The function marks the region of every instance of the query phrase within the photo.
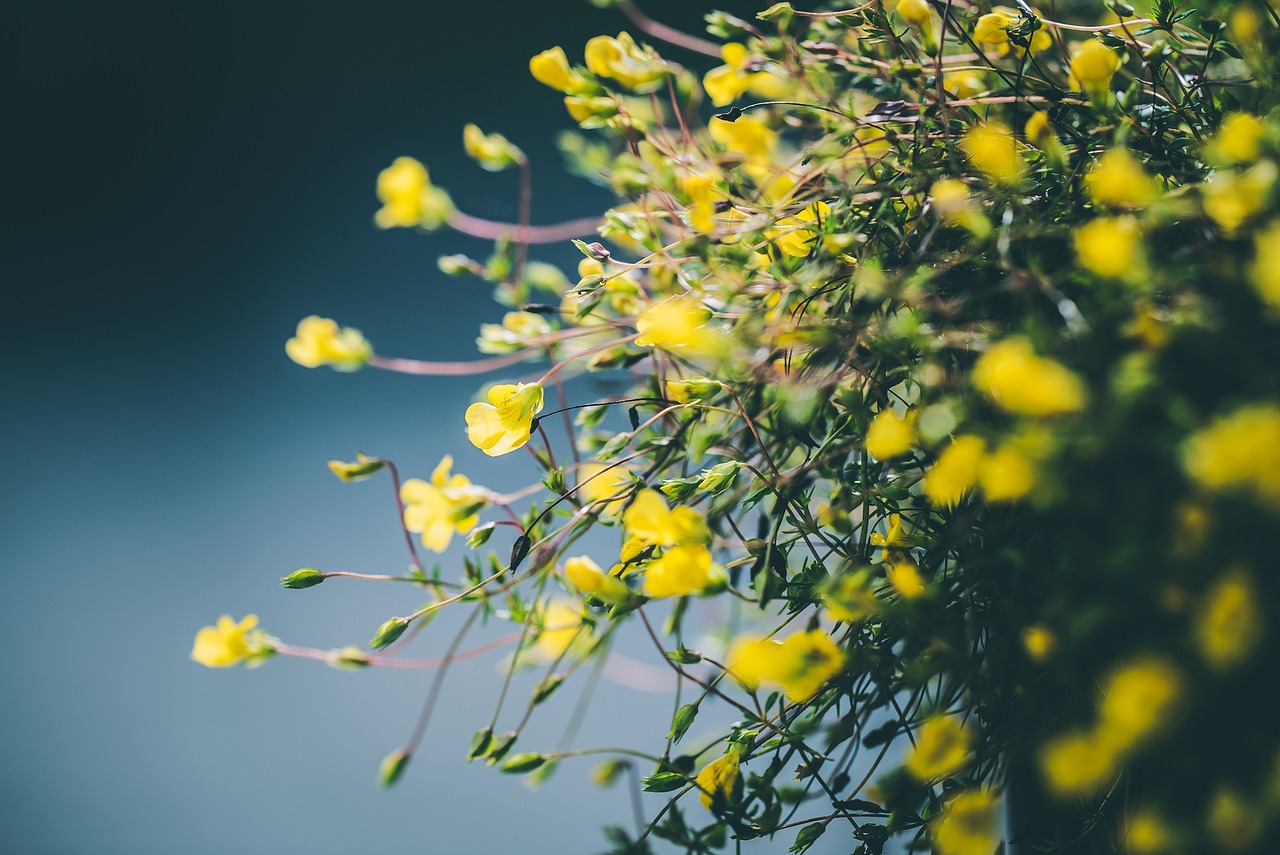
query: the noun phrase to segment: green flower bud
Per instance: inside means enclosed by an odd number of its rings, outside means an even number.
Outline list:
[[[302,568],[280,579],[282,586],[287,589],[305,589],[321,584],[327,577],[322,573],[312,568]]]
[[[540,754],[529,752],[516,754],[499,766],[499,771],[510,774],[520,774],[534,770],[546,763],[546,758]]]
[[[382,458],[370,457],[358,451],[356,462],[346,462],[335,460],[328,461],[328,466],[338,478],[345,482],[363,480],[385,467],[385,462]]]
[[[387,755],[381,763],[379,773],[379,783],[384,788],[389,788],[397,782],[407,765],[411,756],[404,749],[400,748]]]
[[[409,625],[409,621],[401,617],[393,617],[382,624],[377,631],[373,639],[369,642],[369,646],[377,651],[390,645],[402,635]]]

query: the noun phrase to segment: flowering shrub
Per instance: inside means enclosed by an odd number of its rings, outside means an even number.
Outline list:
[[[520,627],[507,668],[543,667],[528,713],[569,682],[581,664],[606,658],[622,623],[642,624],[656,659],[679,679],[672,717],[597,770],[601,783],[628,774],[667,800],[637,835],[610,828],[613,852],[644,852],[654,836],[699,853],[755,838],[785,838],[800,853],[824,834],[844,834],[858,854],[906,844],[948,855],[991,855],[1006,837],[1037,852],[1275,852],[1280,841],[1280,736],[1276,734],[1279,589],[1273,537],[1280,522],[1280,215],[1276,201],[1280,16],[1269,2],[1052,2],[1043,9],[955,0],[876,0],[835,12],[774,5],[749,22],[718,12],[706,16],[715,43],[659,25],[620,0],[641,33],[592,38],[580,66],[559,46],[532,57],[531,76],[561,94],[576,130],[560,139],[573,172],[611,188],[619,201],[596,222],[529,224],[530,162],[507,138],[468,125],[464,148],[486,170],[519,170],[521,222],[496,224],[465,214],[417,161],[400,157],[377,178],[379,227],[450,228],[496,239],[491,259],[441,258],[443,272],[493,281],[508,313],[480,331],[481,361],[435,364],[379,355],[360,333],[314,316],[303,321],[287,352],[299,365],[441,374],[505,372],[464,414],[469,440],[488,455],[529,454],[543,483],[505,496],[453,472],[448,450],[430,478],[403,481],[390,460],[369,456],[329,464],[342,480],[391,477],[416,568],[406,577],[428,600],[379,627],[368,649],[298,649],[229,616],[198,634],[193,657],[204,665],[258,664],[274,652],[356,667],[390,663],[405,634],[448,606],[471,614],[440,665],[455,660],[476,617],[499,617]],[[477,732],[469,757],[535,777],[586,751],[521,745],[517,730]],[[440,553],[457,534],[491,559],[462,558],[459,579],[424,570],[410,535]],[[573,277],[529,257],[531,245],[574,239],[583,256]],[[627,382],[630,392],[593,398],[566,379],[588,372]],[[354,574],[305,568],[282,579],[292,589]],[[421,732],[383,763],[384,784],[403,773]],[[698,732],[699,714],[714,707],[736,720],[725,730]],[[609,549],[577,545],[589,530],[603,530]]]

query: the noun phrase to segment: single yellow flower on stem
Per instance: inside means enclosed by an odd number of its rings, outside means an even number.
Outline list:
[[[401,485],[400,498],[404,506],[404,523],[409,532],[420,533],[423,546],[440,554],[448,548],[454,533],[467,534],[478,523],[478,513],[488,502],[488,493],[484,488],[473,485],[463,474],[450,474],[453,461],[451,456],[445,455],[433,472],[429,483],[420,479],[408,479]]]
[[[910,411],[905,415],[901,416],[891,408],[886,408],[879,411],[869,424],[864,441],[865,450],[878,460],[885,461],[891,460],[908,452],[915,440],[915,411]]]
[[[991,12],[983,15],[979,18],[972,35],[974,41],[981,45],[989,45],[1000,56],[1021,56],[1029,49],[1032,55],[1039,53],[1052,45],[1052,38],[1042,26],[1036,28],[1026,38],[1027,46],[1016,44],[1010,36],[1010,28],[1018,29],[1024,19],[1018,10],[1005,6],[995,6]]]
[[[1111,80],[1120,63],[1120,57],[1100,41],[1093,39],[1073,46],[1070,64],[1071,85],[1073,89],[1081,90],[1094,97],[1106,94]]]
[[[1012,337],[997,343],[979,358],[971,374],[975,386],[1003,409],[1023,415],[1047,416],[1078,411],[1083,408],[1086,398],[1085,386],[1075,374],[1054,360],[1036,355],[1026,338]]]
[[[963,791],[945,803],[941,811],[930,823],[930,836],[938,855],[992,855],[1000,840],[998,803],[989,791],[972,789]]]
[[[641,93],[651,92],[658,88],[670,73],[668,68],[659,56],[650,49],[639,47],[628,33],[622,31],[617,37],[599,36],[589,40],[584,50],[586,65],[591,72],[599,77],[610,78],[626,87]]]
[[[565,576],[572,585],[582,593],[593,595],[606,602],[613,603],[626,602],[631,596],[631,592],[627,585],[618,578],[606,573],[588,556],[573,556],[565,559],[564,568]]]
[[[816,695],[823,685],[844,668],[844,656],[840,649],[826,633],[819,629],[794,633],[781,642],[765,638],[758,639],[744,638],[737,640],[731,652],[729,670],[738,681],[753,689],[764,682],[781,687],[789,701],[795,703],[804,702]]]
[[[543,389],[539,384],[495,384],[488,391],[485,402],[472,403],[465,413],[468,437],[472,444],[490,456],[500,456],[523,446],[530,440],[533,418],[543,409]]]
[[[1056,644],[1056,639],[1052,631],[1041,625],[1032,625],[1023,629],[1020,637],[1023,648],[1029,658],[1034,662],[1039,663],[1045,661],[1052,653]]]
[[[498,133],[486,134],[475,124],[469,123],[464,128],[463,140],[466,153],[484,169],[491,172],[498,172],[520,163],[524,158],[523,152]]]
[[[954,439],[939,455],[938,460],[927,470],[922,487],[924,492],[933,505],[944,507],[953,507],[977,484],[986,445],[980,437],[969,435],[962,435]]]
[[[232,667],[254,657],[270,652],[270,646],[261,633],[253,631],[258,622],[257,616],[250,614],[237,623],[230,615],[222,615],[215,626],[206,626],[198,631],[191,654],[193,660],[207,667],[216,668]]]
[[[571,68],[562,47],[555,46],[536,55],[530,59],[529,66],[531,74],[538,82],[567,95],[577,95],[591,88],[591,83],[586,77]]]
[[[286,354],[297,364],[310,368],[328,365],[337,371],[350,372],[361,368],[372,354],[372,347],[359,330],[347,327],[341,329],[335,320],[312,315],[299,322],[295,336],[286,342]]]
[[[909,773],[922,782],[928,783],[947,778],[959,771],[968,762],[973,733],[955,715],[939,714],[926,719],[914,732],[914,744],[903,765]]]
[[[697,774],[695,781],[700,790],[700,802],[705,809],[710,810],[717,804],[724,805],[731,804],[736,801],[742,786],[742,776],[740,770],[740,753],[736,746],[731,746],[725,755],[710,762]]]
[[[960,143],[961,148],[975,167],[990,179],[1000,184],[1013,185],[1020,183],[1026,172],[1026,166],[1013,133],[1006,127],[994,122],[984,122],[975,126],[966,132]]]
[[[645,489],[640,491],[623,515],[623,523],[629,538],[642,546],[673,546],[711,543],[711,534],[703,515],[694,509],[686,506],[670,508],[660,491]]]
[[[383,206],[375,213],[375,222],[381,229],[420,226],[429,229],[434,229],[447,222],[454,212],[453,204],[447,192],[431,183],[427,169],[422,163],[411,157],[397,157],[390,166],[379,173],[376,186],[377,195]]]

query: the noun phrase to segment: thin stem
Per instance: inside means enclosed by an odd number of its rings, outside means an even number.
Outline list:
[[[550,225],[536,226],[529,224],[516,224],[486,219],[455,211],[448,221],[450,227],[463,234],[487,240],[496,240],[505,236],[526,244],[542,244],[559,243],[573,238],[594,235],[600,223],[597,217],[580,218]]]

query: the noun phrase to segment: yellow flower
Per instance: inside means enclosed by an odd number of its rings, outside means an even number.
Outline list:
[[[1026,167],[1013,134],[1007,127],[993,122],[985,122],[975,126],[966,132],[960,143],[961,148],[975,167],[990,179],[1002,184],[1013,185],[1021,181],[1026,171]]]
[[[715,804],[729,804],[735,801],[735,796],[741,788],[742,780],[740,769],[740,760],[738,751],[731,747],[727,754],[709,763],[697,774],[695,780],[700,790],[700,800],[703,807],[710,811]]]
[[[391,166],[379,172],[376,187],[377,196],[384,206],[375,213],[375,222],[381,228],[421,226],[428,229],[438,228],[453,215],[453,203],[446,191],[431,184],[427,170],[419,161],[410,157],[397,157]]]
[[[1242,173],[1227,171],[1217,171],[1201,187],[1202,202],[1206,215],[1228,234],[1232,233],[1266,205],[1270,192],[1276,181],[1278,171],[1275,163],[1269,160],[1263,160]]]
[[[1205,148],[1206,156],[1214,162],[1225,165],[1253,161],[1261,154],[1261,145],[1265,132],[1265,125],[1258,117],[1242,112],[1233,112],[1224,117],[1218,131],[1208,142]]]
[[[1252,846],[1263,832],[1265,820],[1258,809],[1246,802],[1238,792],[1230,788],[1220,787],[1214,795],[1210,803],[1207,820],[1210,832],[1219,846],[1232,851],[1245,850]]]
[[[632,483],[631,470],[624,466],[612,466],[601,463],[585,463],[578,469],[578,496],[585,503],[590,503],[599,507],[601,518],[608,520],[617,517],[621,512]]]
[[[904,600],[913,600],[924,594],[926,589],[925,583],[919,572],[918,566],[911,562],[894,562],[886,571],[886,576],[890,584]]]
[[[717,329],[706,327],[713,314],[703,306],[697,294],[692,292],[652,303],[636,319],[636,328],[639,334],[636,344],[678,353],[703,354],[717,350],[720,338]]]
[[[478,513],[487,503],[487,491],[473,484],[462,474],[451,475],[452,457],[445,455],[433,472],[429,483],[420,479],[408,479],[401,485],[400,498],[404,506],[404,525],[411,532],[420,533],[423,546],[437,553],[445,552],[450,543],[454,533],[467,534],[478,522]]]
[[[530,312],[518,311],[505,313],[501,324],[481,324],[480,335],[475,342],[480,352],[497,354],[514,352],[533,343],[529,340],[550,334],[551,330],[549,323],[541,316]]]
[[[1254,648],[1261,637],[1263,616],[1258,606],[1261,599],[1250,577],[1242,571],[1234,571],[1219,579],[1205,592],[1203,605],[1195,619],[1195,636],[1201,655],[1213,668],[1221,670],[1228,669],[1244,660]]]
[[[1094,95],[1106,93],[1112,77],[1120,64],[1120,58],[1116,53],[1095,39],[1080,43],[1073,47],[1070,65],[1072,88]]]
[[[988,502],[1007,502],[1021,499],[1031,492],[1036,483],[1036,471],[1034,462],[1027,454],[1013,443],[1005,443],[983,457],[979,467],[978,481]]]
[[[915,439],[915,411],[910,411],[903,417],[891,408],[886,408],[878,412],[868,426],[864,443],[867,452],[878,460],[887,461],[905,454],[911,447]]]
[[[1021,56],[1027,49],[1012,42],[1008,31],[1010,27],[1016,27],[1022,19],[1018,10],[1005,6],[995,6],[991,12],[981,16],[975,26],[973,40],[981,45],[991,45],[998,55],[1010,55]],[[1052,38],[1044,28],[1040,26],[1030,35],[1029,44],[1030,52],[1034,55],[1051,46]]]
[[[539,631],[535,644],[534,650],[538,658],[546,660],[554,660],[563,655],[589,627],[584,626],[579,603],[573,604],[554,598],[546,604],[538,618]]]
[[[780,251],[787,255],[795,257],[807,257],[821,232],[813,226],[820,226],[830,218],[830,208],[825,202],[819,201],[809,205],[797,214],[781,218],[765,233]]]
[[[1080,264],[1089,271],[1101,276],[1111,278],[1132,278],[1140,274],[1145,266],[1143,262],[1141,229],[1138,220],[1130,215],[1111,218],[1100,218],[1075,228],[1073,235],[1073,244]]]
[[[699,173],[684,173],[679,178],[679,188],[689,199],[687,214],[690,223],[698,233],[709,234],[716,229],[716,203],[728,197],[717,188],[721,177],[717,174]]]
[[[876,612],[878,608],[878,601],[869,584],[869,575],[865,570],[857,572],[840,575],[823,587],[820,596],[824,607],[833,620],[854,623],[862,621]]]
[[[1275,220],[1257,232],[1254,237],[1255,259],[1249,270],[1250,281],[1263,301],[1274,307],[1280,307],[1280,220]]]
[[[1121,667],[1110,674],[1102,688],[1102,697],[1099,707],[1099,737],[1118,750],[1126,750],[1147,737],[1167,723],[1183,691],[1182,679],[1178,671],[1167,660],[1148,656]]]
[[[641,49],[627,32],[621,32],[617,37],[599,36],[588,41],[584,51],[585,59],[588,69],[599,77],[614,79],[622,85],[638,92],[653,92],[668,75],[668,67],[651,49]]]
[[[909,548],[909,544],[902,530],[901,513],[892,513],[887,517],[886,533],[872,532],[869,539],[870,545],[882,547],[881,561],[890,561],[894,556],[895,552]]]
[[[567,95],[576,95],[590,88],[590,82],[582,75],[572,69],[569,64],[563,48],[555,46],[536,55],[530,59],[529,66],[531,74],[538,82]]]
[[[1083,408],[1086,398],[1084,385],[1076,375],[1054,360],[1036,356],[1029,342],[1024,338],[1014,337],[1002,341],[991,347],[976,363],[971,376],[975,385],[999,406],[1011,412],[1027,415],[1044,416],[1077,411]]]
[[[254,656],[261,655],[271,649],[259,632],[252,632],[257,625],[258,619],[256,615],[248,615],[237,623],[230,615],[221,615],[216,626],[206,626],[198,631],[191,654],[193,660],[207,667],[216,668],[232,667]]]
[[[1156,813],[1149,809],[1138,809],[1126,820],[1123,841],[1124,850],[1131,855],[1158,855],[1168,850],[1173,841],[1172,836],[1165,821]]]
[[[976,97],[988,89],[986,81],[980,72],[967,70],[944,73],[943,80],[944,89],[958,98],[966,100]]]
[[[981,464],[985,451],[985,443],[980,437],[964,435],[956,438],[941,452],[936,462],[927,471],[923,484],[923,492],[935,506],[949,507],[958,504],[965,494],[977,483]]]
[[[1047,148],[1055,138],[1048,112],[1044,110],[1037,110],[1026,122],[1024,128],[1024,134],[1028,141],[1040,148]]]
[[[1248,489],[1275,508],[1280,508],[1280,407],[1272,404],[1256,404],[1241,408],[1226,416],[1216,419],[1211,425],[1192,435],[1187,444],[1184,456],[1184,467],[1192,479],[1210,490]]]
[[[1075,731],[1052,739],[1041,747],[1038,758],[1043,779],[1050,792],[1059,798],[1088,797],[1113,778],[1119,770],[1120,760],[1114,744],[1091,731]]]
[[[918,780],[928,783],[949,777],[960,770],[967,763],[972,741],[972,732],[954,715],[938,714],[926,719],[914,733],[915,742],[904,763],[904,767]]]
[[[519,163],[524,157],[523,153],[503,136],[499,134],[485,134],[476,124],[470,123],[464,127],[464,148],[468,156],[477,162],[486,171],[497,172]]]
[[[665,547],[661,555],[645,564],[642,589],[646,596],[654,598],[702,594],[723,584],[728,579],[723,567],[714,563],[708,546],[698,543]]]
[[[721,55],[725,64],[711,70],[704,76],[703,85],[715,106],[726,106],[739,97],[747,90],[750,84],[750,74],[747,70],[750,63],[750,55],[746,47],[737,43],[727,43],[721,47]]]
[[[486,402],[472,403],[465,412],[468,436],[472,444],[490,456],[500,456],[525,445],[530,439],[533,418],[543,407],[543,390],[539,384],[498,384],[489,388]]]
[[[1153,201],[1158,196],[1158,190],[1154,182],[1137,161],[1124,148],[1113,148],[1104,153],[1086,175],[1084,181],[1091,198],[1096,202],[1116,207],[1141,207]]]
[[[624,602],[630,598],[631,593],[626,584],[616,577],[606,574],[589,556],[573,556],[565,559],[564,569],[566,578],[580,592],[593,595],[606,602],[613,603]]]
[[[766,638],[756,639],[745,638],[737,640],[731,652],[729,669],[735,678],[751,689],[765,683],[779,686],[792,703],[807,701],[819,691],[824,683],[843,669],[843,654],[829,636],[819,629],[793,633],[780,643]]]
[[[339,371],[349,372],[357,370],[364,365],[372,354],[372,347],[359,331],[350,327],[340,328],[334,320],[313,315],[299,322],[295,336],[286,342],[286,354],[297,364],[310,368],[327,365]]]
[[[908,24],[920,32],[922,42],[929,52],[936,52],[938,40],[938,19],[926,0],[898,0],[896,11]]]
[[[1025,627],[1021,634],[1021,640],[1024,650],[1033,662],[1042,662],[1048,658],[1056,645],[1056,639],[1053,633],[1045,627],[1038,625]]]
[[[671,546],[695,544],[710,544],[711,534],[704,517],[693,508],[682,506],[671,509],[659,491],[645,488],[639,492],[632,503],[623,514],[623,523],[629,538],[644,546]]]
[[[930,823],[930,832],[937,855],[992,855],[1001,839],[998,824],[999,814],[997,802],[990,792],[982,790],[965,790],[948,801],[940,812]]]

